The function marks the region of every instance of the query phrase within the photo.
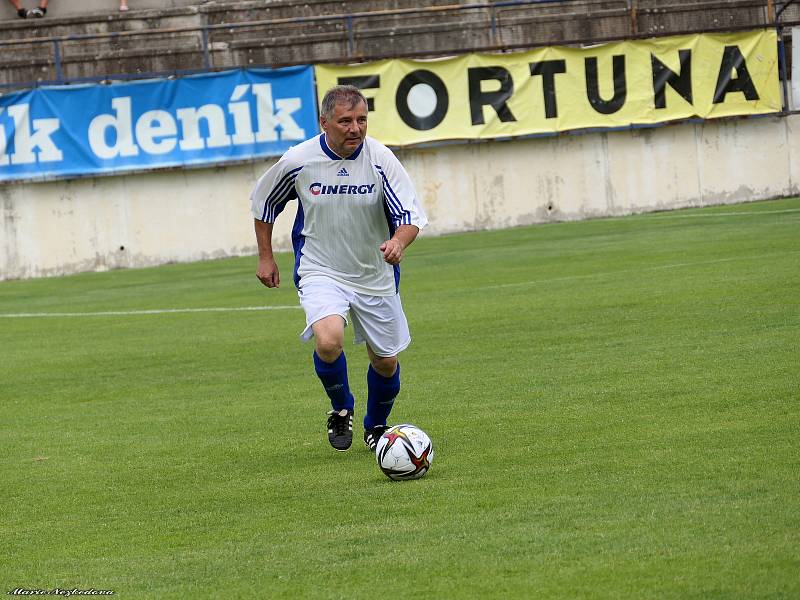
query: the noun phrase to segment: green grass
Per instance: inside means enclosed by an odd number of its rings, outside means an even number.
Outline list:
[[[415,342],[402,356],[404,382],[392,420],[415,422],[429,433],[437,450],[432,470],[422,481],[394,483],[384,477],[359,442],[346,454],[332,452],[323,432],[326,404],[310,364],[311,347],[297,341],[304,322],[300,309],[0,319],[0,583],[3,587],[113,589],[119,598],[378,598],[390,595],[438,598],[798,598],[800,590],[800,199],[788,200],[419,239],[405,260],[402,293]],[[281,255],[284,286],[276,292],[258,285],[252,258],[0,284],[0,314],[298,305],[290,280],[291,256]],[[365,394],[366,352],[347,344],[352,386],[361,407]]]

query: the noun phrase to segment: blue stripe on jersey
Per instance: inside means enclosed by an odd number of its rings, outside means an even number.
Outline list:
[[[397,228],[391,215],[388,204],[385,200],[383,206],[389,232],[389,239],[393,236]],[[400,273],[400,265],[393,265],[393,267],[396,293],[399,293]]]
[[[294,184],[296,177],[296,173],[287,173],[284,177],[273,189],[265,201],[264,207],[261,220],[267,222],[274,222],[276,217],[282,210],[290,199],[297,197],[294,188]]]
[[[320,144],[321,148],[326,155],[330,158],[334,160],[341,160],[341,158],[332,151],[328,146],[325,140],[325,135],[323,132],[319,137]]]
[[[409,211],[403,209],[402,205],[397,195],[392,188],[386,175],[380,165],[375,165],[383,180],[385,185],[385,193],[384,195],[388,201],[389,208],[391,212],[393,219],[398,225],[403,224],[411,224],[411,215]]]
[[[354,160],[358,157],[361,152],[363,148],[364,143],[362,140],[362,142],[356,149],[348,158],[347,156],[347,160]]]
[[[302,232],[304,225],[304,213],[302,204],[299,201],[295,220],[292,231],[292,243],[295,257],[295,261],[293,275],[293,279],[295,286],[299,288],[300,277],[298,273],[300,261],[302,255],[302,251],[305,241],[305,236],[303,236]]]
[[[297,198],[297,193],[290,193],[286,198],[279,202],[273,205],[271,209],[268,222],[274,223],[278,215],[282,212],[289,200]]]
[[[267,198],[261,220],[267,222],[274,222],[277,216],[285,206],[288,201],[297,197],[296,191],[294,189],[294,183],[298,173],[303,168],[302,166],[288,172],[273,189]]]
[[[399,224],[410,224],[410,212],[403,209],[402,205],[396,193],[391,186],[387,177],[383,171],[380,172],[385,182],[390,197],[394,200],[395,206],[394,216],[398,223]]]
[[[402,206],[399,202],[399,200],[391,187],[385,174],[380,165],[375,165],[385,184],[385,189],[386,193],[384,194],[389,204],[392,216],[395,217],[402,211]]]
[[[289,200],[298,197],[294,188],[294,183],[298,173],[303,168],[302,166],[288,172],[278,184],[274,187],[265,204],[264,218],[270,222],[274,222],[277,216],[283,209]]]
[[[327,144],[324,132],[319,137],[321,147],[323,151],[327,156],[333,160],[354,160],[358,157],[361,152],[364,144],[362,140],[362,142],[351,155],[345,158],[341,157],[331,150]]]
[[[383,171],[379,170],[381,176],[384,183],[384,196],[391,214],[393,221],[398,221],[398,215],[402,212],[402,208],[399,204],[397,197],[390,185],[386,176]]]

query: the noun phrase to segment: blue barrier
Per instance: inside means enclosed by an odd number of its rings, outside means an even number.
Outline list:
[[[150,80],[110,85],[97,85],[46,87],[0,97],[0,181],[69,177],[154,168],[218,163],[261,157],[277,156],[318,131],[316,100],[312,68],[308,65],[278,69],[244,69],[190,76],[175,80]]]

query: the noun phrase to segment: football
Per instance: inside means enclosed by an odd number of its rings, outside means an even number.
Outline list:
[[[416,426],[409,424],[394,425],[384,433],[377,443],[376,452],[377,463],[383,472],[392,480],[410,480],[420,478],[426,474],[430,468],[434,455],[433,445],[427,434]]]

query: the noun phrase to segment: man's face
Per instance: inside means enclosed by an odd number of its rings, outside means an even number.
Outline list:
[[[321,115],[320,122],[321,126],[326,135],[327,144],[335,153],[343,158],[349,157],[364,140],[367,129],[367,105],[361,101],[351,109],[348,103],[337,103],[330,118]]]

